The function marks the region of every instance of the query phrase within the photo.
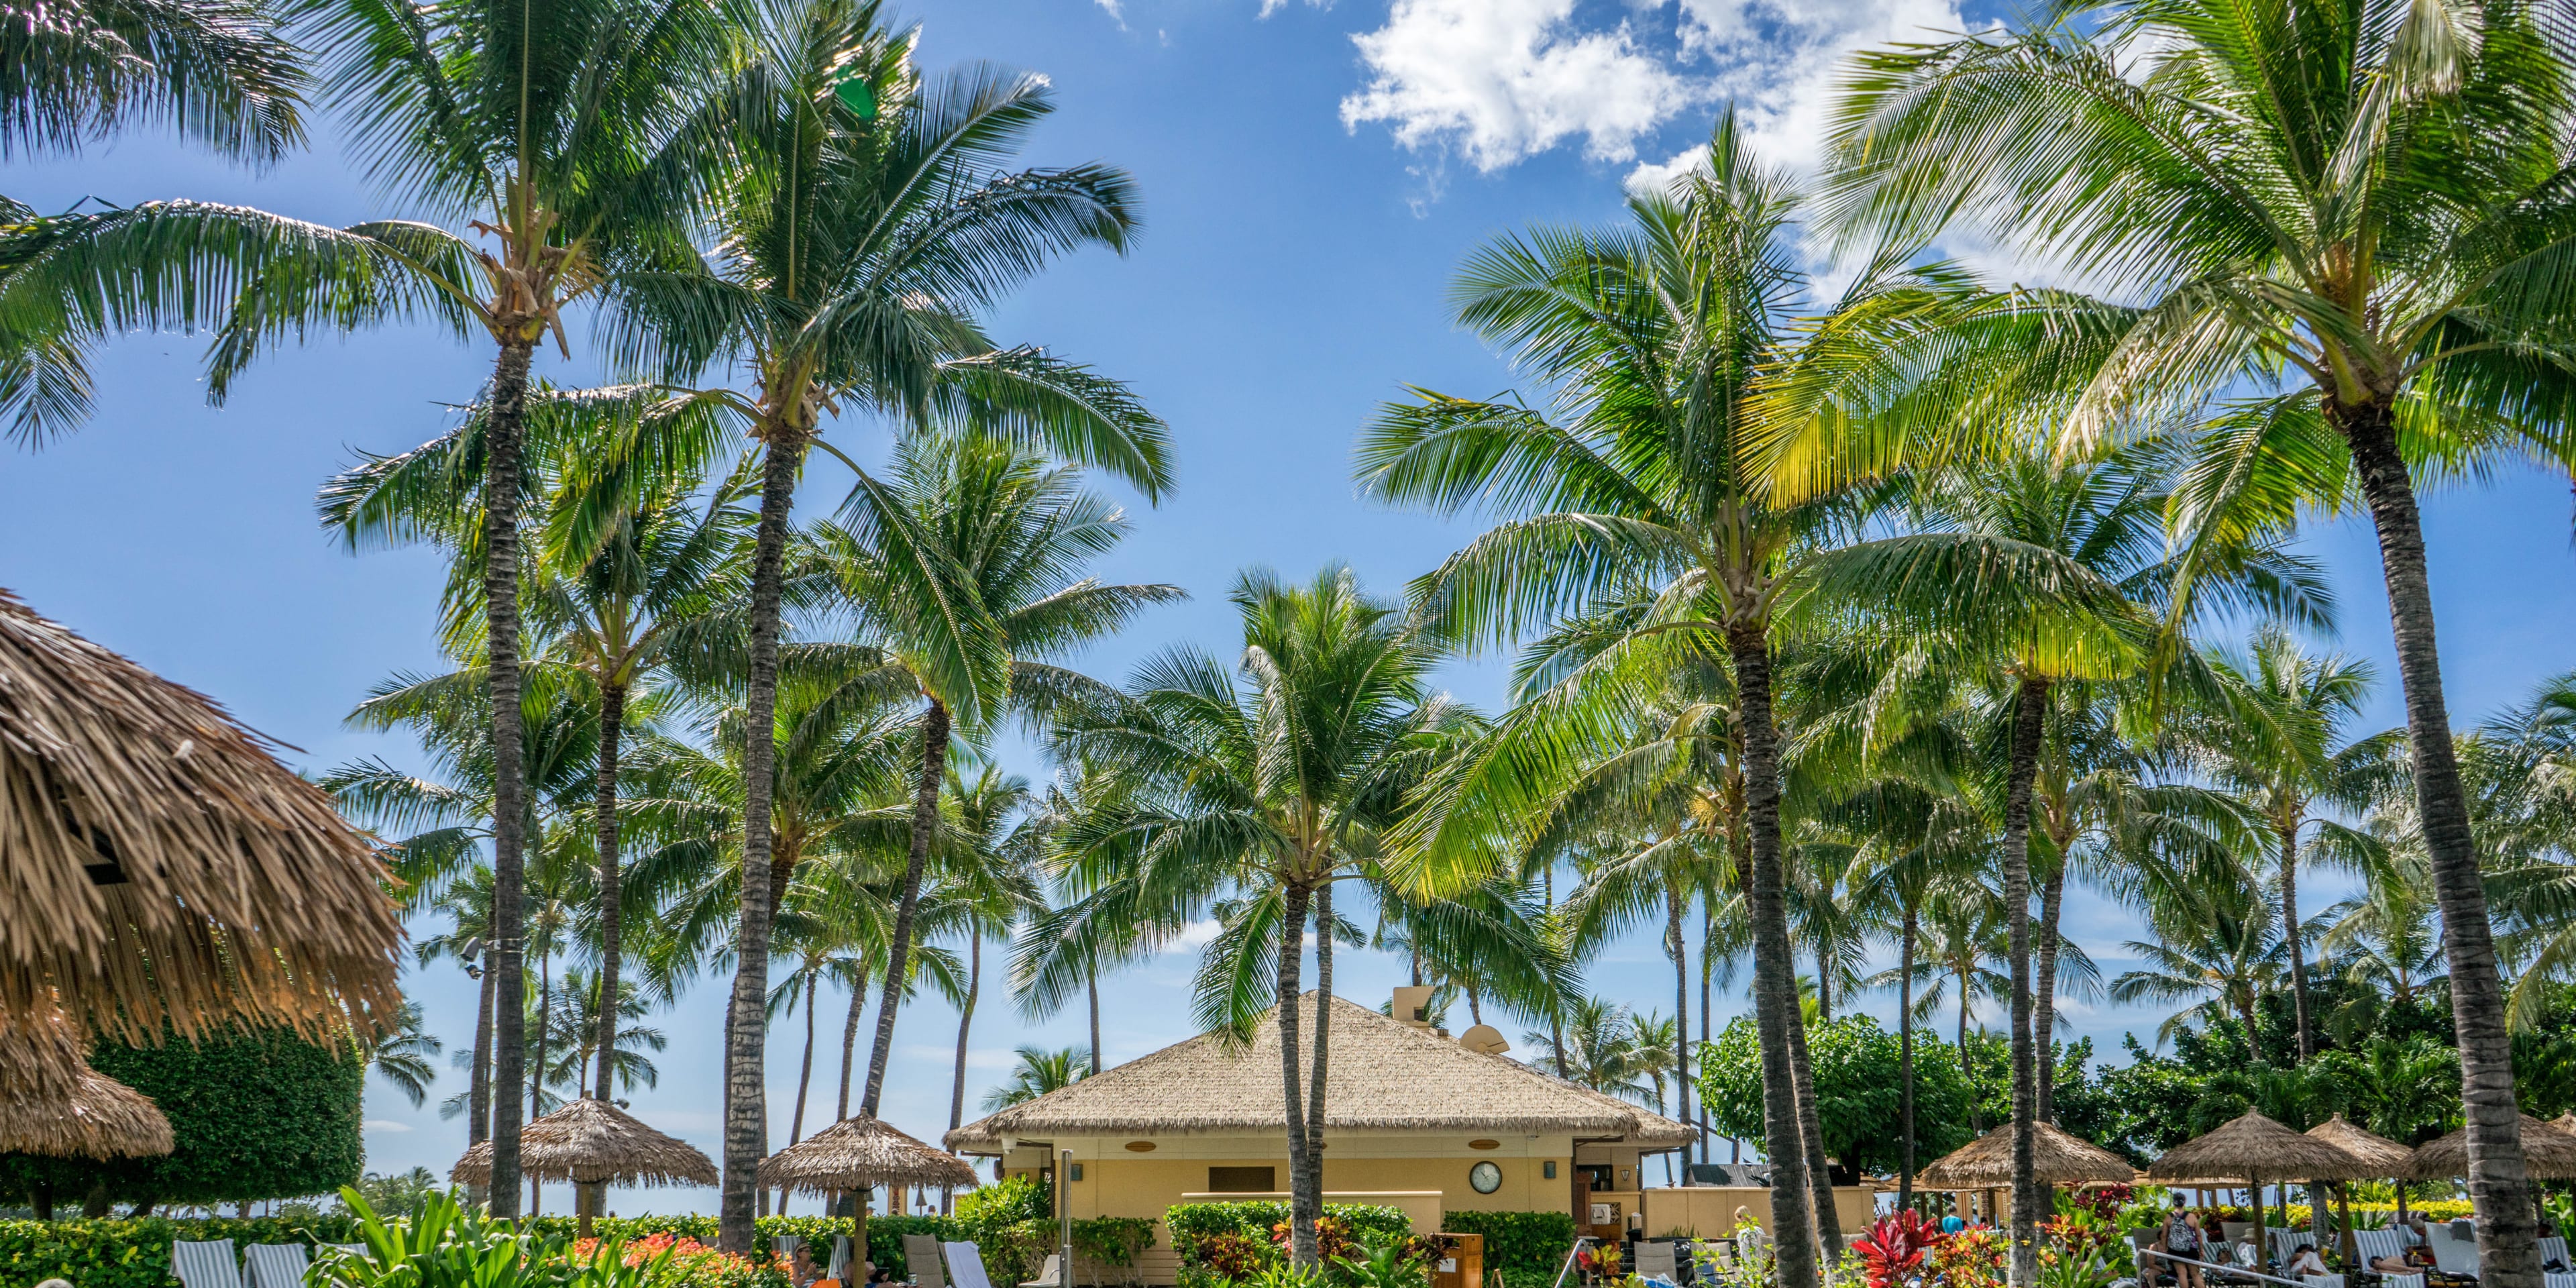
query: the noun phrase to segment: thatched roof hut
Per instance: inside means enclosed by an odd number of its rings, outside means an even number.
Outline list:
[[[973,1166],[965,1160],[935,1148],[874,1117],[861,1114],[845,1119],[762,1161],[756,1183],[765,1188],[784,1187],[810,1193],[829,1194],[880,1185],[973,1187],[977,1182]]]
[[[2257,1112],[2250,1112],[2204,1135],[2169,1150],[2146,1169],[2150,1180],[2185,1182],[2222,1178],[2237,1179],[2258,1178],[2267,1182],[2344,1178],[2369,1175],[2361,1161],[2326,1139],[2299,1133]]]
[[[2378,1179],[2404,1177],[2412,1151],[2406,1146],[2370,1132],[2352,1123],[2339,1113],[2304,1134],[2332,1144],[2352,1156],[2362,1169],[2343,1176],[2317,1179]]]
[[[1326,1130],[1559,1134],[1665,1149],[1695,1140],[1695,1129],[1631,1103],[1577,1086],[1499,1054],[1483,1053],[1336,996],[1333,1000]],[[948,1132],[943,1143],[962,1153],[997,1153],[1008,1139],[1045,1139],[1053,1136],[1273,1134],[1284,1131],[1279,1027],[1275,1007],[1258,1022],[1247,1044],[1220,1033],[1203,1034]],[[1318,992],[1302,996],[1302,1034],[1310,1044]]]
[[[524,1175],[585,1185],[717,1185],[721,1178],[717,1166],[701,1150],[651,1127],[611,1104],[581,1097],[525,1125],[520,1132],[520,1167]],[[451,1170],[450,1179],[457,1184],[488,1185],[492,1166],[491,1141],[474,1144]]]
[[[2036,1123],[2034,1145],[2035,1176],[2044,1184],[2056,1185],[2095,1182],[2133,1182],[2138,1171],[2121,1156],[2047,1123]],[[1958,1191],[2009,1187],[2013,1181],[2013,1136],[2008,1124],[1993,1130],[1921,1170],[1915,1178],[1918,1188]]]
[[[62,1017],[28,1020],[0,1016],[0,1067],[9,1073],[0,1079],[0,1152],[97,1159],[169,1155],[175,1144],[171,1125],[148,1097],[87,1067],[82,1041]]]
[[[2522,1114],[2520,1124],[2522,1144],[2530,1176],[2541,1179],[2563,1179],[2576,1177],[2576,1137],[2549,1123]],[[2407,1169],[2397,1175],[2413,1179],[2431,1179],[2466,1176],[2467,1172],[2466,1127],[2415,1148],[2407,1162]]]
[[[0,589],[0,1012],[36,1017],[61,1010],[80,1028],[153,1041],[170,1025],[192,1036],[210,1021],[239,1018],[317,1030],[394,1013],[400,925],[370,845],[340,818],[327,798],[274,759],[271,743],[232,720],[215,703],[75,634]]]

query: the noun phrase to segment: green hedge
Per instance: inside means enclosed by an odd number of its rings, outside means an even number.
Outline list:
[[[1210,1237],[1235,1234],[1269,1246],[1274,1226],[1289,1220],[1289,1203],[1276,1200],[1249,1200],[1175,1205],[1167,1210],[1163,1221],[1172,1234],[1174,1250],[1185,1264],[1194,1264],[1199,1243]],[[1323,1214],[1342,1223],[1354,1238],[1368,1241],[1405,1238],[1412,1233],[1409,1217],[1399,1208],[1385,1205],[1325,1204]]]
[[[43,1222],[28,1220],[0,1221],[0,1288],[26,1288],[48,1278],[65,1278],[82,1288],[159,1288],[174,1281],[169,1274],[171,1244],[177,1240],[233,1239],[236,1244],[350,1242],[357,1240],[355,1217],[334,1214],[317,1220],[294,1221],[278,1218],[177,1220],[158,1217]]]
[[[1553,1279],[1577,1236],[1571,1214],[1561,1211],[1525,1212],[1501,1211],[1448,1211],[1444,1213],[1442,1233],[1480,1235],[1483,1239],[1483,1264],[1487,1270],[1501,1270],[1509,1283],[1517,1285],[1530,1281],[1533,1275],[1540,1284]]]

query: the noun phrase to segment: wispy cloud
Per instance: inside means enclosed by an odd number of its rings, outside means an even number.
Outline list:
[[[412,1125],[397,1120],[377,1119],[367,1119],[362,1122],[363,1129],[370,1132],[393,1134],[411,1133],[416,1130]]]

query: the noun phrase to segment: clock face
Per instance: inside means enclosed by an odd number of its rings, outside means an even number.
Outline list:
[[[1470,1169],[1469,1180],[1472,1187],[1478,1194],[1492,1194],[1500,1188],[1503,1179],[1501,1170],[1495,1162],[1481,1160]]]

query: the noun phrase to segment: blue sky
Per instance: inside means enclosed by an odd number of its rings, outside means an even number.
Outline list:
[[[1835,58],[1847,49],[1966,25],[1946,0],[948,0],[914,5],[927,67],[985,59],[1051,76],[1062,107],[1027,154],[1035,165],[1104,160],[1131,168],[1145,197],[1146,229],[1130,255],[1073,258],[998,311],[999,336],[1048,345],[1133,382],[1174,429],[1180,486],[1103,570],[1117,579],[1178,582],[1194,593],[1086,659],[1107,676],[1175,639],[1225,648],[1232,627],[1223,592],[1239,567],[1262,563],[1296,576],[1341,559],[1388,592],[1456,547],[1474,528],[1356,500],[1348,460],[1355,430],[1405,383],[1482,396],[1512,387],[1506,365],[1446,322],[1443,291],[1458,259],[1493,234],[1532,222],[1615,219],[1624,186],[1687,153],[1726,100],[1745,110],[1758,146],[1792,167],[1813,161]],[[436,433],[486,375],[488,353],[424,333],[381,332],[277,354],[218,411],[204,405],[195,337],[133,336],[107,352],[96,423],[42,452],[0,455],[0,580],[50,616],[224,702],[316,771],[368,754],[413,761],[413,747],[340,727],[368,685],[396,669],[431,667],[439,564],[426,550],[350,555],[333,547],[311,517],[314,487],[361,451],[398,451]],[[2453,713],[2465,724],[2570,665],[2570,495],[2565,483],[2510,473],[2490,487],[2435,496],[2426,509]],[[69,161],[15,167],[7,191],[42,208],[180,196],[239,202],[336,224],[387,212],[324,127],[311,150],[257,177],[145,136]],[[705,988],[653,1021],[671,1037],[659,1088],[635,1095],[639,1113],[715,1152],[720,991]],[[926,1138],[945,1127],[955,1015],[931,1000],[903,1014],[887,1115]],[[1126,1059],[1187,1035],[1185,955],[1117,977],[1104,997],[1108,1057]],[[2348,523],[2312,533],[2343,600],[2342,648],[2386,662],[2391,650],[2369,533]],[[463,1130],[377,1086],[369,1092],[371,1169],[446,1168],[463,1146]],[[1014,1044],[1079,1042],[1079,1016],[1027,1023],[988,994],[970,1057],[969,1104],[1002,1075]],[[1669,1006],[1670,978],[1652,941],[1636,939],[1593,966],[1592,987],[1643,1007]],[[471,994],[451,966],[412,981],[441,1037],[470,1040]],[[2079,895],[2069,928],[2111,970],[2132,929],[2118,910]],[[773,1139],[785,1141],[802,1020],[772,1035]],[[1373,1005],[1397,979],[1399,963],[1362,956],[1341,965],[1342,992]],[[2077,1008],[2072,1025],[2107,1050],[2157,1017]],[[613,1195],[618,1210],[707,1208],[713,1195],[686,1190]],[[597,378],[575,319],[575,360],[540,357],[540,374],[568,384]],[[1488,706],[1500,697],[1498,664],[1461,667],[1457,692]],[[833,438],[863,460],[883,451],[880,426],[844,422]],[[847,477],[818,464],[807,496],[836,500]],[[2372,708],[2373,728],[2402,718],[2390,690]],[[817,1056],[817,1102],[829,1105],[830,1053]],[[2029,279],[2005,260],[1984,259],[1999,277]],[[826,1046],[841,1002],[825,998]]]

